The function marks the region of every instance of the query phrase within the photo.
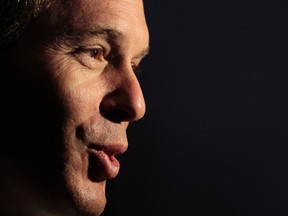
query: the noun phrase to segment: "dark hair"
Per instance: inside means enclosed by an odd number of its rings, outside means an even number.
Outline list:
[[[0,5],[0,49],[7,46],[18,38],[22,33],[25,28],[29,25],[30,21],[38,15],[42,11],[50,6],[53,0],[1,0]]]

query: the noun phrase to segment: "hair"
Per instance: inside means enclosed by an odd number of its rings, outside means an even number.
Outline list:
[[[9,45],[20,37],[24,29],[28,26],[32,19],[38,16],[42,11],[46,9],[51,5],[53,0],[1,0],[0,5],[0,49]]]

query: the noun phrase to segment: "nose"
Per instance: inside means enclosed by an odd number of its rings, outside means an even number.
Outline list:
[[[135,74],[132,69],[126,69],[125,73],[121,73],[124,71],[117,71],[114,77],[110,79],[110,86],[114,86],[112,88],[113,90],[106,95],[102,100],[100,106],[100,111],[105,117],[111,121],[119,123],[124,122],[129,122],[136,121],[140,119],[144,116],[146,109],[145,102],[141,88],[137,78]]]

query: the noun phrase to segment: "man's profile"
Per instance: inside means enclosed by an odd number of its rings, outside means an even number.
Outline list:
[[[115,156],[124,153],[128,146],[126,132],[129,123],[142,118],[145,112],[145,102],[135,72],[142,59],[148,52],[149,36],[144,14],[142,0],[0,0],[0,57],[1,83],[0,88],[1,108],[1,147],[0,160],[1,176],[0,215],[17,216],[77,216],[81,215],[92,216],[100,215],[104,210],[106,202],[105,188],[106,180],[116,177],[120,166]]]

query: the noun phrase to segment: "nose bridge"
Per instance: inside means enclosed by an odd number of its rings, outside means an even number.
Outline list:
[[[127,112],[128,110],[130,111],[132,116],[133,116],[133,120],[137,120],[143,117],[144,116],[146,107],[145,106],[145,102],[143,94],[142,89],[136,76],[130,65],[129,66],[125,66],[120,72],[119,92],[123,92],[122,93],[120,97],[123,97],[123,104],[124,102],[125,103],[127,107]],[[120,75],[122,74],[123,76]],[[125,106],[124,104],[122,105]]]

